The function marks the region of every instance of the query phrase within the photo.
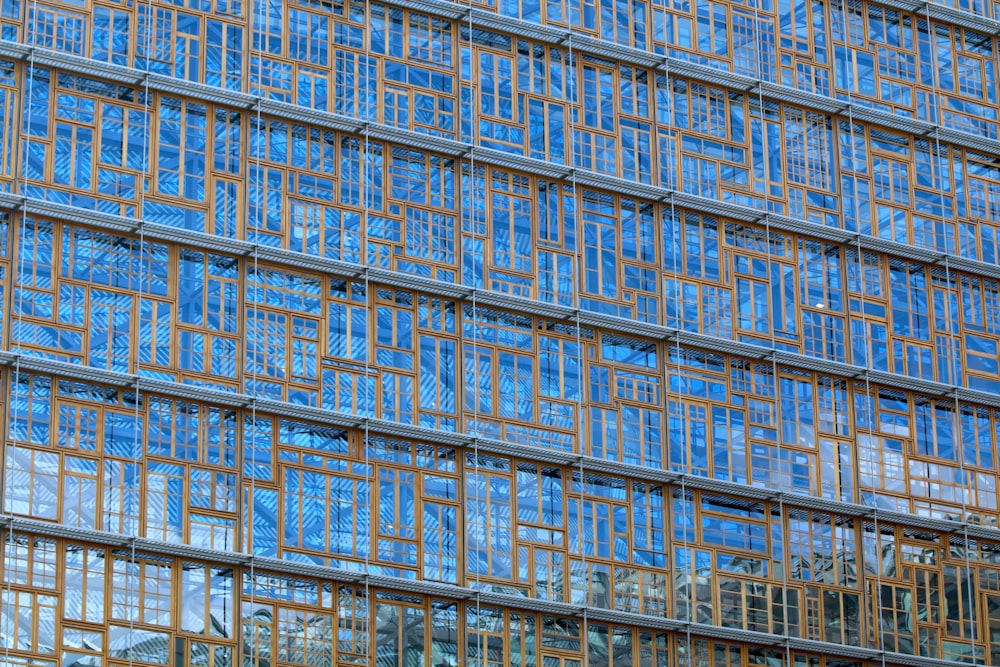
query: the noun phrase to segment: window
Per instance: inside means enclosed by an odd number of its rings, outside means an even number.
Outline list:
[[[361,479],[325,474],[319,471],[287,468],[284,474],[285,543],[290,547],[324,553],[332,553],[354,558],[364,558],[368,551],[367,541],[369,514],[369,496],[368,483]]]
[[[122,556],[115,556],[112,561],[112,602],[110,610],[112,619],[120,621],[169,626],[171,622],[171,589],[174,569],[170,560],[163,560],[139,558],[135,560]]]
[[[481,53],[479,61],[480,81],[480,106],[479,113],[511,121],[515,118],[514,87],[512,79],[514,71],[512,59],[494,55],[489,53]]]
[[[510,579],[514,576],[512,499],[509,472],[509,462],[491,457],[483,456],[476,458],[470,453],[467,458],[466,469],[476,471],[466,473],[466,514],[469,527],[466,544],[469,575]]]
[[[205,185],[207,138],[207,111],[204,105],[164,97],[160,104],[158,143],[159,147],[157,189],[159,193],[201,202],[205,201]]]

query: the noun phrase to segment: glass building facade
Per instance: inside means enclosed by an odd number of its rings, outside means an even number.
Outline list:
[[[0,667],[881,667],[1000,663],[1000,510],[996,501],[1000,428],[1000,5],[982,0],[469,0],[0,0],[0,431],[4,439],[0,533]]]

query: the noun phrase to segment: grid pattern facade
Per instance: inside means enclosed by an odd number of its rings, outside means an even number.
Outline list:
[[[739,0],[390,0],[0,0],[0,373],[3,503],[0,518],[0,666],[9,667],[851,667],[1000,664],[1000,511],[996,502],[1000,427],[1000,5],[978,1]]]

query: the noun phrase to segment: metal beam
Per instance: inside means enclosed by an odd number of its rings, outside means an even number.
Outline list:
[[[244,409],[256,404],[258,411],[282,417],[318,422],[343,428],[364,429],[371,433],[440,444],[571,467],[594,473],[615,475],[653,483],[659,483],[765,501],[781,500],[785,505],[846,516],[871,518],[875,510],[871,507],[799,494],[778,492],[769,489],[601,459],[572,452],[536,447],[471,435],[437,430],[269,399],[255,398],[251,395],[220,391],[191,385],[98,369],[0,350],[0,365],[19,368],[23,372],[48,374],[90,382]],[[951,534],[964,534],[967,528],[969,537],[1000,542],[1000,529],[903,513],[878,510],[879,521]]]
[[[82,541],[116,548],[134,548],[139,552],[198,560],[246,568],[252,566],[254,570],[294,576],[301,576],[352,584],[367,583],[374,587],[422,595],[466,601],[475,600],[483,604],[579,618],[586,616],[587,620],[674,632],[690,632],[692,636],[769,646],[776,646],[846,658],[879,661],[884,658],[886,664],[917,667],[955,667],[953,662],[945,660],[773,634],[685,621],[665,616],[654,616],[482,591],[469,587],[380,575],[371,575],[343,569],[239,553],[205,549],[187,545],[86,529],[74,528],[0,514],[0,526],[14,531],[49,537]]]
[[[150,89],[199,100],[241,108],[259,105],[262,114],[352,134],[359,134],[367,128],[370,138],[412,148],[434,152],[460,159],[471,154],[479,162],[616,193],[625,194],[653,202],[671,200],[678,206],[711,215],[760,225],[762,212],[758,209],[579,169],[568,170],[565,166],[476,146],[472,144],[419,133],[290,104],[260,99],[251,95],[178,80],[160,75],[149,75]],[[36,63],[87,76],[132,83],[147,76],[143,71],[0,40],[0,55],[24,59],[33,54]],[[788,216],[768,213],[764,215],[769,226],[774,230],[808,235],[842,243],[857,243],[859,234]],[[930,264],[940,263],[944,256],[942,252],[860,234],[861,248]],[[1000,266],[948,254],[949,265],[955,269],[1000,279]],[[969,144],[975,149],[1000,155],[1000,141],[993,141],[987,146]],[[69,210],[74,208],[35,200],[34,207]],[[921,135],[932,125],[919,124],[908,130]],[[814,108],[825,98],[798,101]],[[882,112],[863,110],[855,113],[855,119]],[[8,206],[19,197],[3,194]],[[888,116],[895,125],[904,120],[897,116]],[[684,68],[700,67],[684,62]],[[834,107],[845,108],[838,102]]]
[[[650,68],[738,90],[759,92],[768,99],[791,103],[843,117],[847,116],[889,129],[925,136],[933,133],[946,142],[989,153],[1000,152],[1000,142],[926,121],[903,117],[855,103],[808,92],[680,59],[667,57],[559,28],[529,22],[444,0],[388,0],[387,4],[410,8],[455,20],[468,17],[474,27],[494,30],[555,46],[571,43],[575,51],[642,67]],[[145,80],[146,72],[0,39],[0,55],[16,59],[26,59],[31,52],[35,63],[42,66],[67,67],[68,60],[80,61],[77,66],[90,70],[90,75],[132,84]],[[258,102],[255,96],[154,74],[149,74],[150,86],[161,91],[245,108]],[[933,19],[991,34],[1000,33],[1000,22],[941,5],[901,0],[883,0],[883,4],[923,15],[925,6]],[[302,113],[320,113],[295,105],[263,100],[267,106],[296,108],[287,118],[304,122]],[[352,118],[342,130],[348,131],[359,122]],[[242,106],[234,97],[244,99]]]
[[[865,376],[883,386],[935,396],[957,394],[960,400],[1000,408],[1000,395],[959,386],[914,378],[805,355],[766,348],[743,342],[607,315],[495,292],[353,263],[326,259],[170,227],[40,201],[0,193],[0,208],[22,209],[29,213],[96,226],[133,235],[140,225],[146,238],[194,245],[247,256],[253,254],[261,260],[300,270],[318,271],[353,279],[366,274],[373,281],[470,303],[474,300],[477,305],[507,309],[574,324],[578,322],[583,325],[682,345],[712,352],[742,356],[752,359],[773,358],[781,365],[828,374],[850,380]],[[1000,267],[992,267],[996,272],[986,274],[1000,278]]]

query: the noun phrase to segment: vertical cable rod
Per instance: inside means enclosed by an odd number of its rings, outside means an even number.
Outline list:
[[[567,33],[568,66],[567,70],[572,80],[572,94],[568,106],[571,134],[569,143],[571,148],[570,162],[574,204],[574,223],[577,229],[577,242],[574,246],[575,252],[574,283],[573,287],[576,327],[575,335],[578,353],[581,357],[581,382],[582,380],[581,317],[582,300],[581,300],[583,260],[579,242],[582,237],[582,200],[578,188],[576,166],[576,110],[572,107],[578,100],[580,79],[574,49],[572,28]],[[587,569],[586,546],[586,532],[584,512],[586,480],[583,463],[584,449],[582,420],[583,398],[579,398],[577,404],[576,452],[578,456],[578,468],[577,472],[580,476],[579,508],[577,514],[578,529],[577,542],[579,546],[585,587],[583,592],[581,633],[583,652],[583,667],[589,667],[589,627],[588,608],[590,600],[590,578]],[[573,579],[571,571],[570,576],[569,599],[573,603]]]
[[[368,90],[363,90],[364,104],[359,104],[359,112],[364,114],[364,142],[360,152],[360,169],[362,204],[363,209],[360,233],[360,253],[364,271],[364,291],[366,318],[370,323],[366,333],[364,397],[367,405],[359,411],[364,415],[364,431],[362,444],[365,467],[366,500],[368,504],[368,525],[365,534],[366,543],[364,547],[364,596],[366,612],[365,619],[365,656],[367,664],[372,667],[372,651],[375,635],[372,631],[376,605],[372,604],[370,583],[371,571],[371,552],[374,541],[373,517],[377,516],[377,508],[374,504],[374,481],[370,453],[370,420],[376,417],[376,392],[373,386],[371,367],[371,359],[374,349],[372,341],[377,335],[377,310],[371,294],[368,239],[371,190],[370,180],[374,179],[376,171],[369,163],[371,153],[370,128],[374,109],[370,108],[371,89],[377,82],[358,76],[368,85]],[[365,69],[371,64],[372,12],[370,0],[365,0],[365,16],[368,23],[365,42]],[[390,20],[388,14],[391,10],[386,6],[386,20]]]
[[[257,286],[264,284],[259,272],[259,234],[262,223],[266,198],[266,181],[262,178],[261,157],[269,140],[269,131],[263,125],[261,108],[264,100],[264,89],[258,81],[256,101],[256,125],[250,129],[249,144],[254,150],[254,169],[252,182],[248,179],[251,195],[256,184],[256,195],[259,199],[253,224],[252,256],[253,266],[252,281],[248,276],[244,296],[245,305],[252,309],[252,317],[244,318],[253,329],[252,339],[257,350],[247,351],[251,374],[251,424],[248,430],[244,423],[242,443],[242,476],[250,475],[250,492],[246,505],[244,526],[249,535],[244,536],[244,543],[247,547],[249,563],[250,620],[253,643],[252,647],[253,667],[261,667],[261,630],[256,620],[256,597],[257,581],[253,539],[253,525],[256,520],[255,504],[256,494],[257,440],[260,436],[257,417],[258,385],[258,368],[267,352],[266,325],[262,331],[257,301],[262,297]],[[267,37],[268,4],[276,0],[254,0],[258,6],[256,34],[251,33],[251,84],[253,65],[253,46],[257,47],[258,68],[262,67],[264,52],[264,41]],[[248,347],[247,332],[244,331],[244,347]],[[246,226],[252,225],[248,214]],[[248,466],[248,449],[251,455]],[[251,442],[247,442],[248,431]]]
[[[673,179],[669,201],[669,218],[675,230],[676,241],[673,245],[673,276],[676,302],[680,302],[680,265],[683,261],[683,248],[685,236],[684,222],[676,207],[675,194],[681,186],[678,174],[674,119],[674,92],[671,77],[669,58],[664,57],[665,83],[668,107],[667,120],[668,132],[667,141],[669,166]],[[681,526],[684,556],[688,587],[687,596],[687,620],[684,633],[687,663],[683,667],[695,667],[691,625],[696,622],[694,605],[697,594],[697,574],[694,568],[694,559],[689,548],[687,526]],[[674,338],[674,361],[677,374],[676,409],[681,423],[685,419],[681,377],[682,371],[682,349],[679,333]],[[667,427],[666,454],[669,469],[671,453],[670,428],[671,408],[669,398],[670,375],[664,372],[664,417]],[[693,469],[690,452],[686,449],[681,452],[681,491],[680,503],[683,508],[687,503],[686,479]],[[676,566],[677,554],[673,552],[673,540],[672,531],[668,529],[667,534],[670,551],[667,555],[676,580]],[[683,329],[682,316],[678,310],[675,326],[678,332]],[[673,522],[677,520],[678,513],[671,512]],[[681,587],[674,587],[674,596],[678,595]],[[672,506],[671,498],[666,498],[668,506]],[[669,316],[665,324],[670,327]],[[692,520],[694,505],[692,500]]]
[[[126,594],[131,602],[133,596],[138,597],[138,591],[131,590],[133,581],[138,583],[142,568],[136,558],[136,538],[140,535],[141,502],[144,495],[148,504],[152,496],[150,488],[145,494],[141,493],[142,476],[139,472],[143,442],[140,425],[143,396],[140,389],[141,367],[141,320],[143,293],[151,294],[151,277],[152,251],[146,248],[144,214],[146,183],[151,145],[150,136],[152,118],[149,81],[150,60],[147,56],[143,88],[143,109],[142,168],[139,184],[138,202],[139,238],[138,254],[139,260],[139,326],[129,346],[134,355],[135,391],[134,401],[132,466],[135,475],[136,511],[135,523],[132,528],[130,561],[126,570]],[[133,665],[135,621],[141,607],[137,598],[129,615],[129,648],[128,661],[129,667]],[[146,0],[147,19],[145,36],[147,45],[151,44],[153,15],[152,0]],[[164,497],[164,517],[169,530],[168,499]],[[112,346],[112,334],[113,318],[109,313],[109,351]],[[151,319],[155,327],[156,318],[153,312]],[[127,121],[129,111],[125,109],[124,114]],[[123,474],[123,483],[129,478]],[[123,503],[127,496],[123,491]]]
[[[472,313],[470,318],[472,327],[473,401],[473,431],[474,501],[476,513],[483,512],[486,535],[485,540],[489,544],[489,507],[481,508],[480,486],[482,482],[479,448],[481,433],[479,414],[481,383],[478,344],[478,290],[475,260],[473,260],[472,273]],[[480,202],[476,179],[476,134],[478,126],[479,103],[469,80],[471,123],[471,130],[469,154],[469,165],[470,209],[465,219],[469,221],[470,233],[475,234],[476,217],[481,205],[485,216],[485,202]],[[483,619],[481,605],[481,572],[483,566],[480,555],[483,550],[479,542],[480,536],[478,526],[476,531],[475,586],[476,622],[478,663],[477,667],[488,667],[489,663],[483,636]],[[469,63],[470,74],[474,67],[473,33],[474,29],[473,14],[473,0],[468,0],[467,18]],[[465,308],[459,310],[459,334],[463,335]],[[472,562],[466,546],[466,563]],[[466,540],[474,536],[470,530]],[[517,554],[511,553],[510,558],[514,560]],[[465,196],[459,197],[464,205]],[[459,85],[460,97],[462,84],[460,80]]]
[[[37,18],[37,0],[32,0],[30,12],[26,7],[26,40],[30,47],[27,68],[21,70],[27,80],[26,84],[27,98],[22,105],[21,133],[24,137],[24,149],[20,159],[20,193],[23,198],[20,211],[17,282],[14,286],[15,294],[11,304],[16,300],[17,320],[16,330],[19,336],[23,325],[24,295],[21,286],[25,284],[25,247],[27,235],[27,217],[26,210],[28,190],[27,179],[27,163],[30,158],[32,131],[30,127],[35,75],[35,61],[34,36]],[[8,464],[18,458],[18,428],[9,428],[11,442],[9,456],[6,452],[2,459],[4,494],[4,511],[11,511],[11,520],[6,533],[4,556],[4,576],[6,580],[6,598],[1,606],[6,611],[3,631],[5,663],[10,666],[9,652],[11,643],[13,612],[16,606],[13,602],[12,581],[14,574],[10,563],[16,552],[16,540],[14,532],[12,476]],[[8,411],[8,422],[13,422],[15,409],[21,399],[21,359],[23,352],[19,344],[16,349],[14,374],[10,381],[12,388],[12,398]],[[26,438],[30,438],[30,409],[32,380],[29,379],[25,407]],[[12,344],[15,338],[13,329],[9,334]]]

